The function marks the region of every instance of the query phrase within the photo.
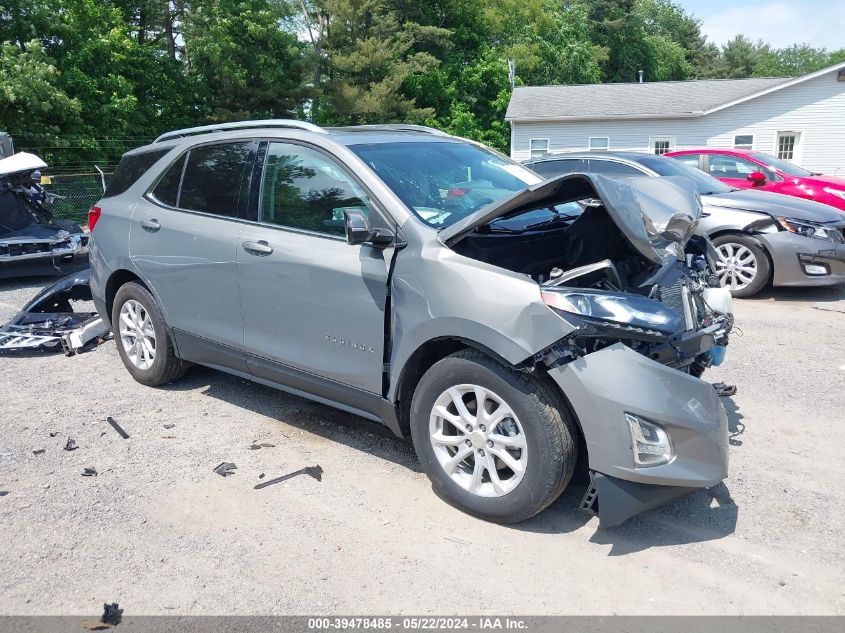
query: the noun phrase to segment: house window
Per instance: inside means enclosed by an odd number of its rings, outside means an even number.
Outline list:
[[[734,140],[734,148],[744,150],[753,150],[754,135],[735,135]]]
[[[777,137],[777,158],[784,160],[793,160],[796,152],[799,138],[799,133],[795,132],[778,132]]]
[[[537,158],[547,153],[549,149],[549,138],[541,139],[539,138],[529,139],[530,158],[532,159]]]
[[[599,152],[600,151],[609,151],[609,137],[589,137],[588,143],[588,147],[589,151]]]
[[[651,152],[657,155],[661,155],[671,151],[674,147],[675,143],[674,137],[650,137],[650,148]]]

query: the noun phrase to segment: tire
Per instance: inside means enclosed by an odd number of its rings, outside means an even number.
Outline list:
[[[82,232],[81,227],[78,223],[68,219],[60,219],[52,222],[55,226],[72,234],[77,234]]]
[[[476,350],[462,350],[434,364],[424,375],[417,386],[411,404],[411,433],[416,452],[436,492],[453,505],[474,516],[500,523],[515,523],[528,519],[543,510],[559,496],[571,479],[578,457],[577,430],[568,410],[553,387],[522,372],[507,368]],[[452,393],[460,393],[466,390],[461,399],[465,410],[476,424],[472,433],[468,432],[460,415]],[[483,393],[486,415],[479,421],[476,406],[478,393]],[[511,417],[502,414],[499,408],[503,405],[512,413]],[[458,464],[451,475],[447,470],[456,460]],[[496,473],[495,481],[489,468],[482,468],[490,464]],[[483,420],[490,422],[490,428],[481,428]],[[461,419],[458,425],[447,420],[446,414],[453,420]],[[479,478],[475,476],[476,468],[483,469]],[[505,452],[508,463],[499,457]],[[459,461],[459,452],[467,457]],[[502,419],[496,423],[497,411]],[[520,469],[511,468],[515,463]]]
[[[126,368],[136,381],[147,386],[158,386],[174,382],[183,376],[187,370],[187,364],[177,357],[170,333],[160,307],[157,302],[148,290],[136,282],[128,282],[119,288],[116,294],[112,311],[112,325],[116,344],[121,358]],[[137,314],[136,323],[142,323],[143,328],[128,327],[125,320],[121,321],[121,314],[126,306],[128,315]],[[152,345],[148,336],[144,336],[147,346],[132,347],[132,341],[141,338],[140,330],[146,333],[152,333]],[[124,336],[123,331],[132,332],[132,335]],[[154,353],[151,359],[149,351],[150,345]],[[133,353],[133,349],[141,351]]]
[[[716,272],[722,286],[730,290],[732,297],[743,298],[750,297],[756,294],[768,284],[771,278],[772,270],[771,261],[763,245],[756,239],[751,236],[733,233],[720,236],[713,240],[713,244],[720,256]],[[749,266],[754,268],[753,277],[746,283],[739,283],[744,273],[748,273]],[[731,263],[735,266],[743,263],[747,264],[734,272],[730,269]],[[738,279],[737,287],[732,287],[732,278]],[[731,261],[731,254],[733,259],[738,261]]]

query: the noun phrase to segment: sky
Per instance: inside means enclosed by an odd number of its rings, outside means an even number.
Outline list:
[[[803,43],[834,50],[845,48],[845,0],[674,0],[702,22],[702,31],[711,42],[721,45],[741,33],[753,40],[761,39],[777,48]]]

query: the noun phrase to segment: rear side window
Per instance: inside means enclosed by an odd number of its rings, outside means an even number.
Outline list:
[[[645,174],[638,169],[626,164],[614,161],[607,161],[595,159],[589,159],[589,170],[594,173],[599,173],[613,177],[618,176],[626,177],[629,176],[641,176]]]
[[[170,150],[169,148],[159,150],[135,154],[122,157],[121,161],[116,169],[114,174],[104,193],[104,198],[113,197],[122,194],[129,188],[154,164]]]
[[[532,165],[531,169],[538,174],[547,178],[560,175],[573,173],[581,171],[586,171],[584,168],[584,161],[580,159],[569,159],[565,160],[550,160],[537,162]]]
[[[235,218],[238,214],[239,200],[247,198],[248,182],[247,175],[251,169],[256,146],[255,142],[234,142],[198,147],[189,151],[177,203],[179,208]]]
[[[178,207],[178,197],[179,189],[186,156],[184,155],[169,168],[156,186],[152,193],[153,198],[166,205],[174,207]]]

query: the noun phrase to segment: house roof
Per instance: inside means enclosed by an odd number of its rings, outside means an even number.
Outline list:
[[[845,67],[845,62],[798,77],[792,78],[762,78],[652,82],[517,87],[513,91],[506,115],[506,120],[529,121],[558,120],[589,120],[697,117],[772,92]]]

